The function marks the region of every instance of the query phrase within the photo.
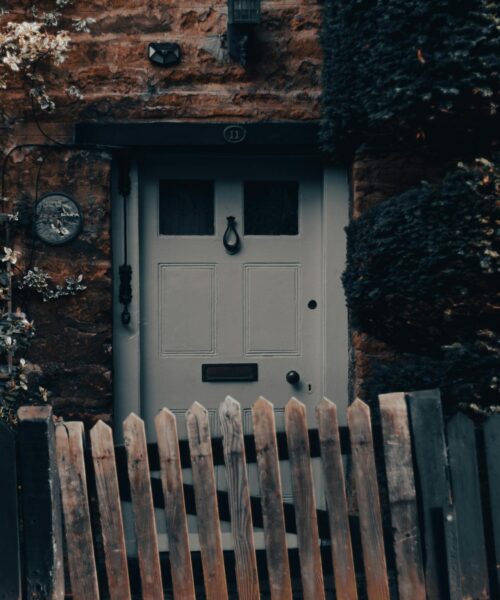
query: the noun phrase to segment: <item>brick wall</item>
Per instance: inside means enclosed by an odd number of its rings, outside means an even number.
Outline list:
[[[223,39],[227,26],[227,0],[172,1],[166,0],[75,0],[74,6],[64,9],[65,22],[77,17],[93,17],[97,22],[91,26],[91,33],[73,33],[73,49],[65,63],[58,69],[51,69],[49,77],[52,95],[60,108],[52,117],[53,121],[150,119],[227,120],[316,119],[319,115],[321,53],[317,34],[321,22],[322,4],[319,0],[290,0],[262,1],[262,22],[256,29],[256,57],[247,70],[229,58]],[[147,57],[147,45],[151,42],[178,42],[183,55],[180,64],[166,69],[152,66]],[[12,123],[18,119],[30,120],[30,104],[23,89],[17,85],[1,98],[7,122]],[[85,95],[84,103],[70,103],[63,91],[67,84],[77,85]]]

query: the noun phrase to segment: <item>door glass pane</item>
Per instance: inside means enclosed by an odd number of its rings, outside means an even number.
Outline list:
[[[201,180],[161,180],[159,184],[159,230],[161,235],[214,235],[214,182]]]
[[[247,181],[244,185],[244,231],[246,235],[298,235],[298,181]]]

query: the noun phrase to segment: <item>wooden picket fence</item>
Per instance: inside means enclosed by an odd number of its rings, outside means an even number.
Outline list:
[[[222,440],[211,439],[208,411],[196,401],[186,413],[189,456],[185,457],[184,442],[178,440],[176,416],[165,407],[156,417],[157,446],[168,538],[171,589],[164,589],[155,519],[155,503],[150,474],[151,445],[147,444],[143,421],[133,413],[124,422],[125,462],[136,537],[142,600],[187,599],[227,600],[230,596],[224,558],[214,463],[215,442],[221,442],[227,482],[227,493],[234,546],[234,563],[238,597],[242,600],[258,600],[262,593],[254,541],[255,520],[263,526],[269,595],[272,600],[323,600],[327,597],[321,552],[325,534],[319,530],[320,514],[316,507],[311,457],[321,457],[327,506],[329,555],[337,600],[354,600],[364,595],[370,600],[390,600],[388,564],[393,564],[399,600],[446,600],[499,598],[500,584],[500,414],[490,416],[480,427],[465,415],[458,413],[445,424],[438,391],[382,395],[379,404],[380,426],[373,428],[370,408],[359,399],[348,408],[348,431],[338,427],[336,405],[325,398],[316,407],[317,429],[308,429],[305,406],[293,398],[285,406],[285,434],[277,433],[273,405],[262,397],[252,407],[253,436],[244,436],[240,403],[228,396],[219,408]],[[90,448],[86,450],[83,424],[76,422],[57,422],[53,436],[49,409],[28,407],[20,411],[19,449],[25,559],[25,598],[63,598],[60,532],[57,523],[59,480],[71,592],[74,600],[99,600],[100,580],[94,548],[96,530],[101,532],[110,600],[132,600],[122,515],[123,485],[120,469],[121,448],[115,448],[111,428],[99,421],[90,431]],[[187,463],[191,466],[204,585],[203,593],[195,585],[188,534],[185,485],[181,474]],[[294,513],[300,568],[300,590],[295,590],[286,539],[290,508]],[[354,486],[361,548],[353,541],[343,455],[350,452],[350,477]],[[279,460],[289,459],[293,491],[293,508],[283,502]],[[259,507],[249,491],[247,464],[250,453],[255,454],[260,488]],[[37,454],[44,454],[51,485],[39,475],[32,481]],[[92,478],[98,502],[98,523],[91,518],[88,483]],[[384,516],[380,491],[390,518],[390,535],[384,539]],[[42,556],[42,535],[56,556]],[[50,498],[45,508],[33,505],[38,484],[39,500]],[[15,599],[21,595],[6,595],[0,578],[0,598]],[[356,572],[357,552],[361,551],[363,572]],[[40,517],[47,506],[52,514],[48,522]],[[49,581],[43,569],[52,563]],[[54,453],[57,469],[49,472]],[[36,434],[37,424],[43,428],[43,436]],[[0,534],[7,525],[0,517]],[[9,575],[0,563],[0,575]],[[27,538],[36,545],[27,549]]]

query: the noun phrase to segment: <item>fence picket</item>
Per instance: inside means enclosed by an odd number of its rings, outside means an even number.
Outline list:
[[[68,563],[72,594],[74,600],[99,600],[99,595],[97,575],[94,553],[87,490],[83,443],[84,439],[84,428],[81,422],[58,423],[56,427],[56,451],[59,477],[60,481],[66,542],[68,550]]]
[[[462,593],[461,584],[460,562],[459,557],[458,535],[456,523],[456,516],[454,506],[450,505],[444,511],[442,515],[444,537],[445,543],[445,549],[448,583],[449,600],[463,600],[464,597]]]
[[[65,594],[64,585],[64,570],[59,477],[57,472],[54,425],[52,418],[52,408],[48,406],[22,406],[18,412],[19,423],[18,436],[19,460],[19,478],[21,486],[21,507],[23,526],[23,549],[25,594],[26,598],[36,598],[42,589],[46,600],[63,600]]]
[[[398,587],[400,600],[425,600],[426,596],[421,547],[418,525],[417,503],[413,470],[411,442],[405,393],[382,394],[379,398],[382,426],[383,440],[393,538],[396,559]]]
[[[444,434],[444,424],[439,390],[426,390],[407,394],[413,444],[417,469],[423,520],[422,537],[425,549],[425,579],[428,598],[441,598],[447,596],[449,584],[446,579],[446,569],[443,569],[443,558],[446,554],[443,526],[443,517],[447,512],[451,502],[449,483],[447,474],[448,464]],[[455,520],[448,523],[447,535],[451,540],[455,536],[449,531],[455,524]],[[448,564],[448,572],[457,573],[458,565]],[[455,553],[449,553],[449,559],[453,560]]]
[[[286,540],[285,525],[277,443],[274,409],[272,404],[261,396],[253,405],[252,412],[256,451],[263,519],[267,566],[269,577],[271,600],[292,600],[292,590]]]
[[[155,518],[151,488],[144,423],[137,415],[131,413],[123,423],[124,440],[127,454],[127,464],[131,495],[141,580],[142,600],[163,600],[163,593]]]
[[[500,414],[492,414],[483,426],[484,436],[485,450],[488,474],[490,504],[491,508],[492,524],[496,559],[495,563],[496,569],[497,590],[500,590],[500,462],[498,458],[500,455]]]
[[[357,398],[348,408],[348,423],[351,441],[353,469],[359,512],[360,527],[368,600],[389,600],[389,590],[386,565],[380,505],[379,493],[373,447],[373,441],[369,406]]]
[[[325,490],[329,519],[336,597],[345,600],[357,600],[356,580],[349,524],[345,482],[340,443],[336,405],[324,397],[316,408]]]
[[[2,492],[0,496],[0,539],[2,543],[0,547],[0,598],[8,600],[21,600],[21,572],[20,559],[18,507],[16,461],[16,443],[14,434],[7,425],[0,421],[0,480],[2,484]]]
[[[464,413],[456,413],[447,424],[448,452],[454,504],[457,522],[459,554],[462,592],[464,596],[479,599],[489,599],[488,575],[479,480],[475,439],[475,428],[473,423]]]
[[[130,600],[131,596],[121,507],[117,475],[112,429],[101,420],[90,430],[91,448],[94,468],[99,510],[99,516],[105,556],[106,570],[110,600]]]
[[[325,595],[319,543],[319,539],[314,492],[305,406],[295,398],[291,398],[285,407],[285,421],[295,507],[301,576],[304,600],[324,600]]]
[[[223,449],[226,468],[232,532],[233,537],[238,594],[240,600],[259,600],[260,595],[251,511],[246,467],[241,410],[240,404],[228,395],[219,408],[219,417],[221,429],[223,436]]]
[[[165,506],[166,527],[168,536],[170,564],[174,596],[178,600],[195,600],[194,580],[188,538],[188,532],[178,440],[176,420],[175,415],[165,407],[155,418],[155,424],[157,433],[162,482]]]
[[[227,585],[224,564],[215,480],[209,424],[208,412],[200,403],[194,402],[186,413],[186,420],[191,458],[194,491],[205,589],[207,600],[228,600]]]

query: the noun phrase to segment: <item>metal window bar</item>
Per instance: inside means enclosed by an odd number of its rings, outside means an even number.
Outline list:
[[[259,22],[261,13],[260,4],[260,0],[229,0],[229,22],[239,24],[254,24]]]

